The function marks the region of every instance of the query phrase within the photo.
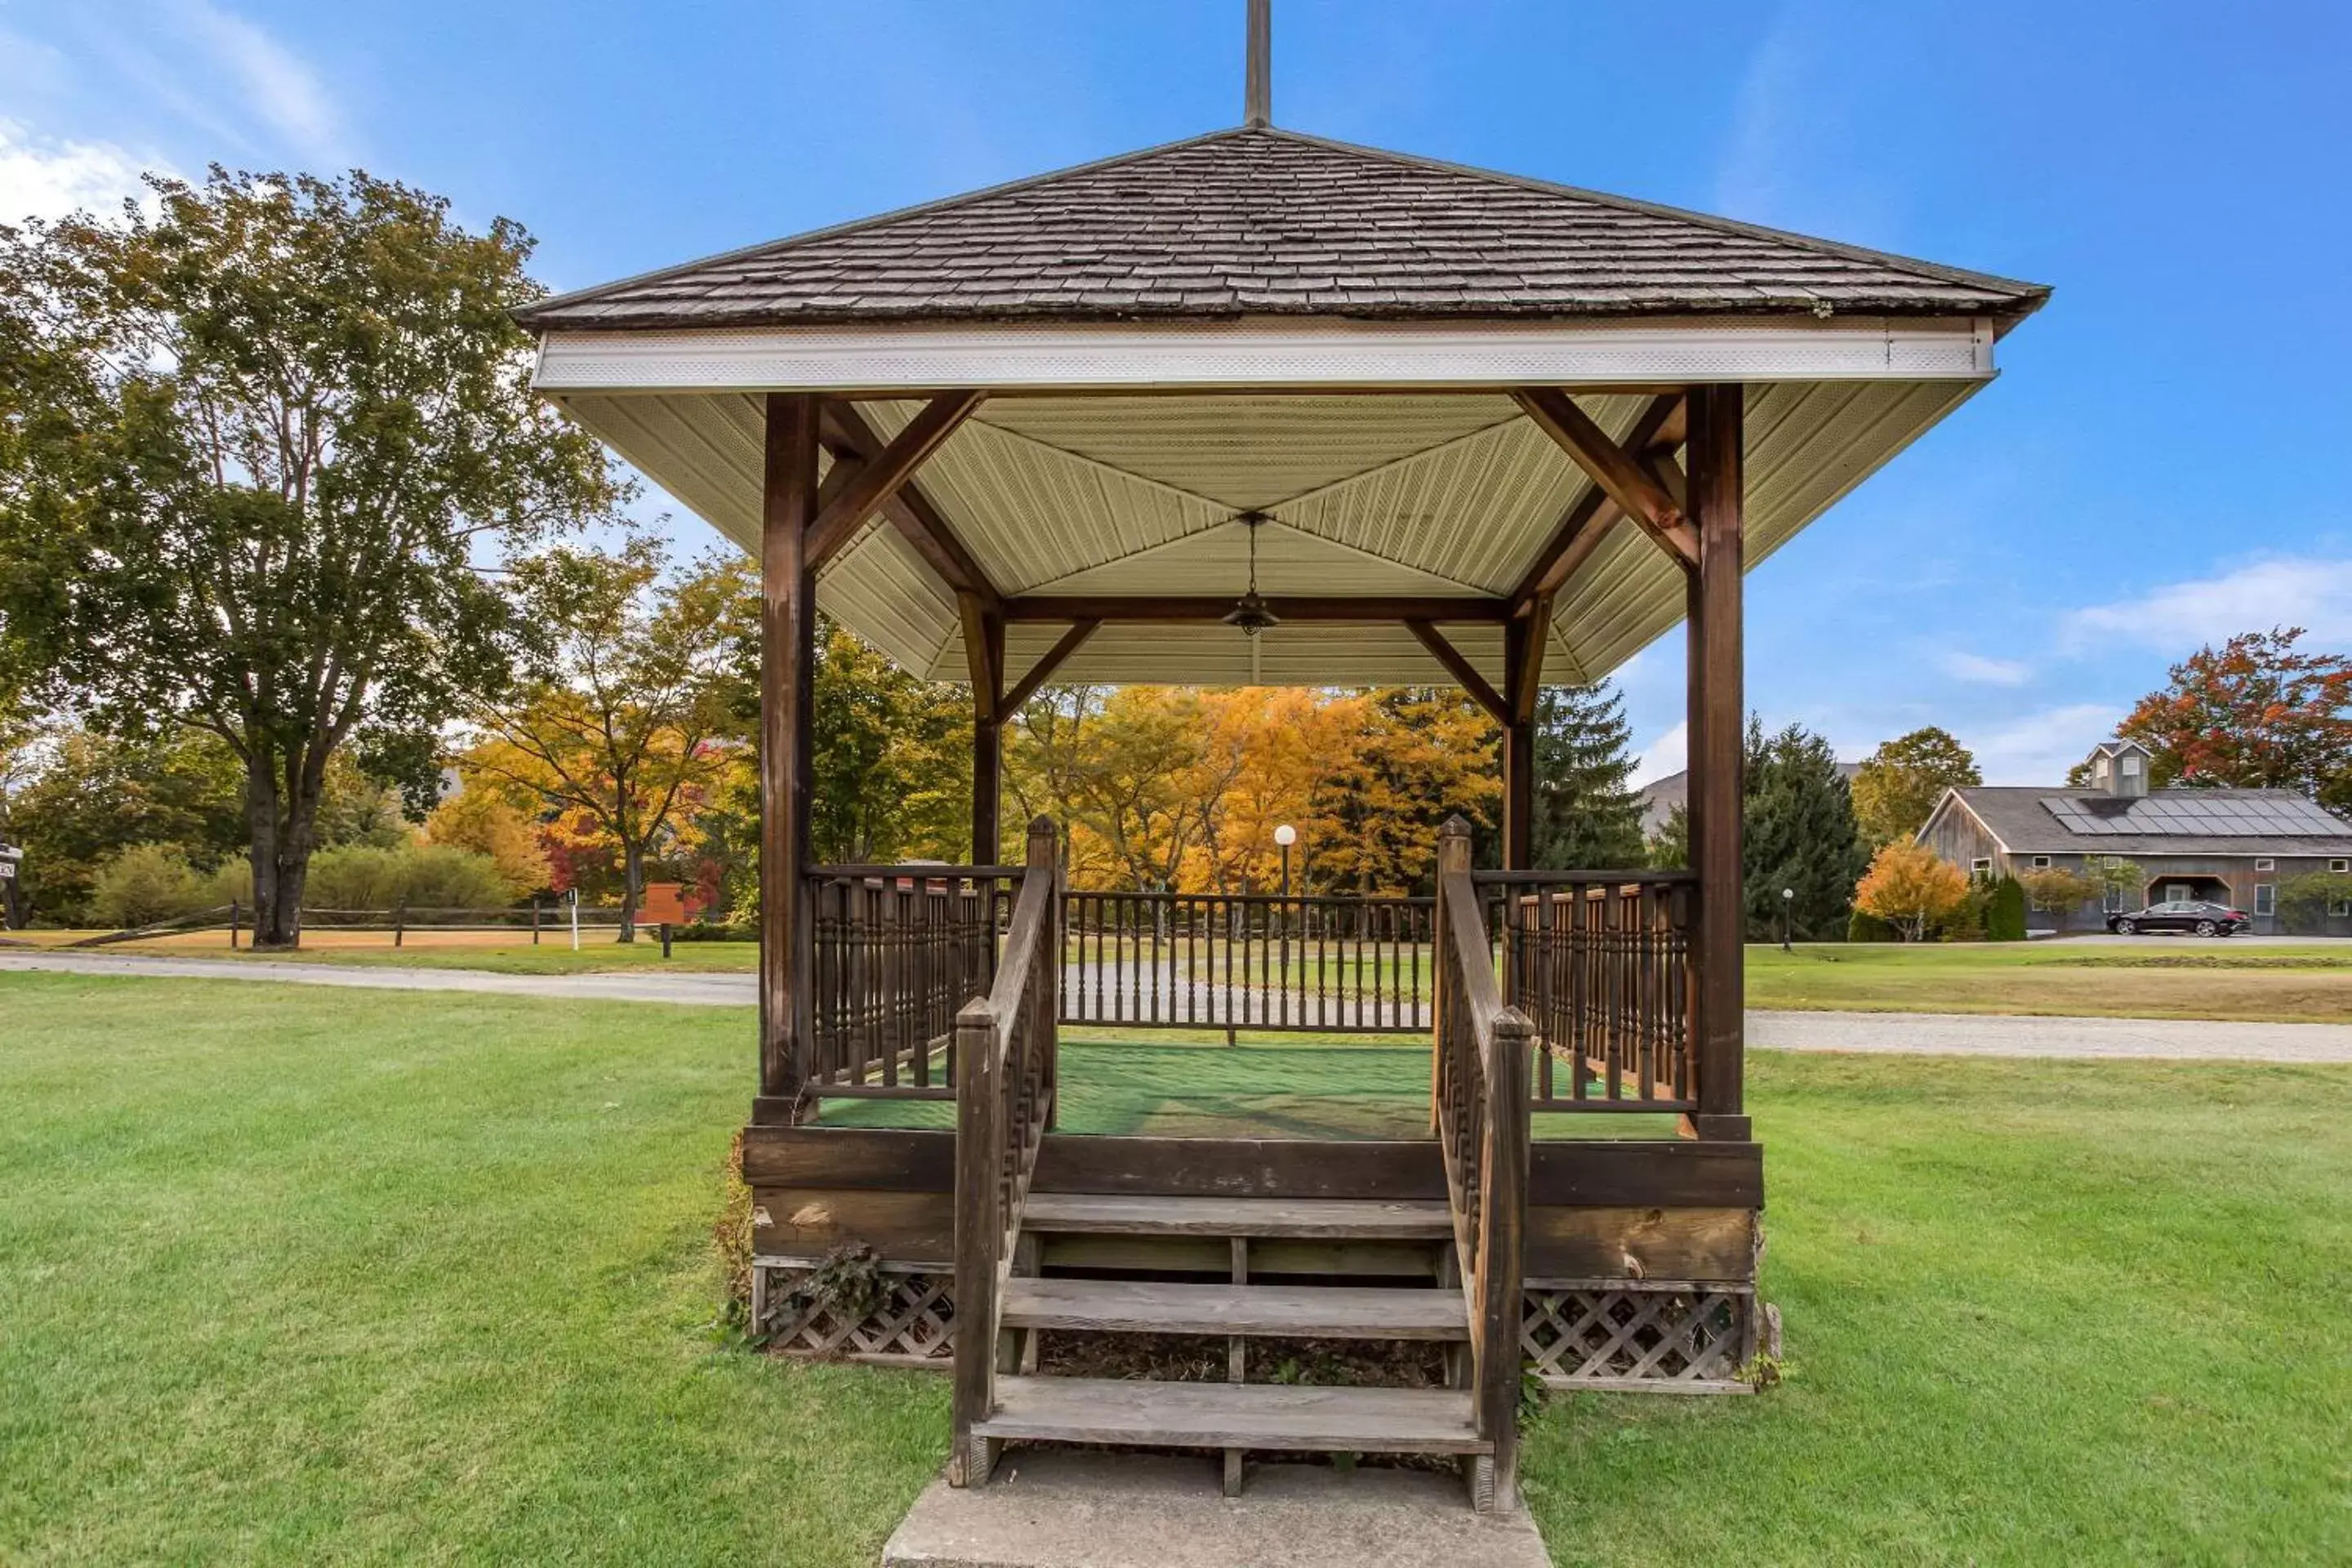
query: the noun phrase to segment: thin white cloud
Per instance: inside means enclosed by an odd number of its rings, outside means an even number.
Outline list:
[[[2284,626],[2304,626],[2316,641],[2339,646],[2352,639],[2352,559],[2281,557],[2253,563],[2211,577],[2161,586],[2141,596],[2076,611],[2063,627],[2062,643],[2074,651],[2123,640],[2179,658],[2242,633]]]
[[[333,159],[341,142],[340,121],[331,94],[314,68],[260,26],[204,0],[179,0],[173,9],[182,29],[226,70],[238,90],[238,104],[268,125],[298,152],[310,158]]]
[[[2077,703],[2053,708],[2021,716],[1988,733],[1963,734],[1961,738],[1975,754],[1987,784],[2061,785],[2069,768],[2083,759],[2098,742],[2110,736],[2125,711],[2102,703]]]
[[[1936,661],[1939,668],[1953,679],[1972,683],[2014,688],[2026,684],[2033,677],[2032,666],[2023,661],[2001,659],[1950,648],[1938,654]]]
[[[102,216],[117,210],[123,198],[144,195],[139,178],[143,170],[158,166],[153,159],[142,159],[110,142],[67,141],[40,136],[17,121],[0,119],[0,223],[16,223],[26,217],[58,218],[81,210]]]
[[[1676,722],[1642,752],[1632,777],[1632,783],[1637,787],[1685,770],[1687,764],[1687,721]]]

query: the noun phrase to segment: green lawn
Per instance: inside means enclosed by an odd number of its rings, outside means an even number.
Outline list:
[[[866,1563],[944,1454],[947,1385],[938,1375],[783,1365],[730,1348],[710,1332],[719,1284],[707,1240],[727,1138],[746,1108],[752,1051],[742,1016],[718,1011],[0,973],[0,1560]],[[1553,1404],[1530,1433],[1524,1483],[1561,1563],[2257,1563],[2352,1559],[2352,1069],[1759,1056],[1750,1071],[1771,1186],[1766,1291],[1787,1310],[1792,1380],[1768,1396],[1721,1401],[1586,1395]],[[1189,1116],[1255,1090],[1297,1104],[1336,1083],[1385,1115],[1412,1096],[1409,1057],[1391,1051],[1073,1048],[1065,1078],[1088,1122]]]
[[[2088,945],[2063,941],[1948,945],[1807,944],[1790,953],[1762,944],[1747,949],[1748,1005],[1759,1008],[2037,1014],[2344,1023],[2352,1020],[2352,942],[2263,945],[2189,939],[2147,938],[2132,945]]]

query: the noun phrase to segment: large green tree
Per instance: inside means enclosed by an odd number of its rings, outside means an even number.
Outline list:
[[[1853,812],[1864,840],[1873,847],[1915,836],[1948,788],[1982,784],[1981,773],[1971,752],[1946,730],[1929,725],[1882,743],[1860,766],[1851,784]]]
[[[602,449],[532,395],[528,340],[508,313],[541,292],[524,273],[529,238],[503,218],[475,235],[452,223],[445,200],[358,173],[339,180],[215,172],[201,185],[153,179],[156,209],[0,232],[0,367],[14,374],[0,416],[0,651],[46,695],[121,733],[185,722],[220,736],[243,767],[246,848],[253,868],[258,944],[297,943],[302,892],[330,760],[349,745],[416,786],[426,783],[434,727],[503,676],[528,631],[484,566],[553,529],[608,517],[623,493]]]
[[[1827,741],[1794,724],[1769,736],[1752,718],[1746,741],[1743,867],[1747,931],[1750,940],[1777,940],[1785,912],[1792,937],[1811,941],[1843,939],[1854,889],[1872,858],[1856,824],[1849,788]]]
[[[1563,869],[1627,868],[1641,865],[1645,858],[1641,800],[1629,783],[1635,764],[1621,695],[1606,683],[1545,687],[1539,690],[1535,731],[1536,792],[1532,827],[1532,859],[1536,867]]]

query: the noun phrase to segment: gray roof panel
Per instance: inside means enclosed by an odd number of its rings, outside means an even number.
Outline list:
[[[2171,854],[2248,854],[2276,857],[2352,857],[2352,824],[2290,791],[2209,788],[2170,788],[2137,799],[2121,799],[2095,789],[2053,790],[2045,786],[1964,786],[1954,793],[2011,853]]]

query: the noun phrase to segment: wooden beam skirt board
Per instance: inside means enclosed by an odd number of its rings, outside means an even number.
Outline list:
[[[1521,388],[1514,395],[1531,421],[1561,447],[1610,499],[1685,567],[1695,567],[1698,559],[1698,539],[1674,500],[1629,452],[1613,441],[1566,393],[1551,387]]]
[[[1510,602],[1499,596],[1466,595],[1421,597],[1364,596],[1267,596],[1266,605],[1280,621],[1366,624],[1409,622],[1417,619],[1438,623],[1500,622],[1508,618]],[[1220,622],[1233,610],[1236,596],[1020,595],[1003,600],[1004,617],[1011,622],[1092,620],[1100,623],[1151,623]]]
[[[821,567],[885,503],[894,498],[937,447],[980,405],[986,395],[980,391],[949,393],[930,400],[919,414],[882,449],[865,458],[832,497],[824,499],[811,526],[808,552],[813,568]]]
[[[1475,668],[1428,619],[1411,619],[1406,624],[1414,636],[1447,672],[1497,722],[1506,722],[1508,708],[1503,697]]]

